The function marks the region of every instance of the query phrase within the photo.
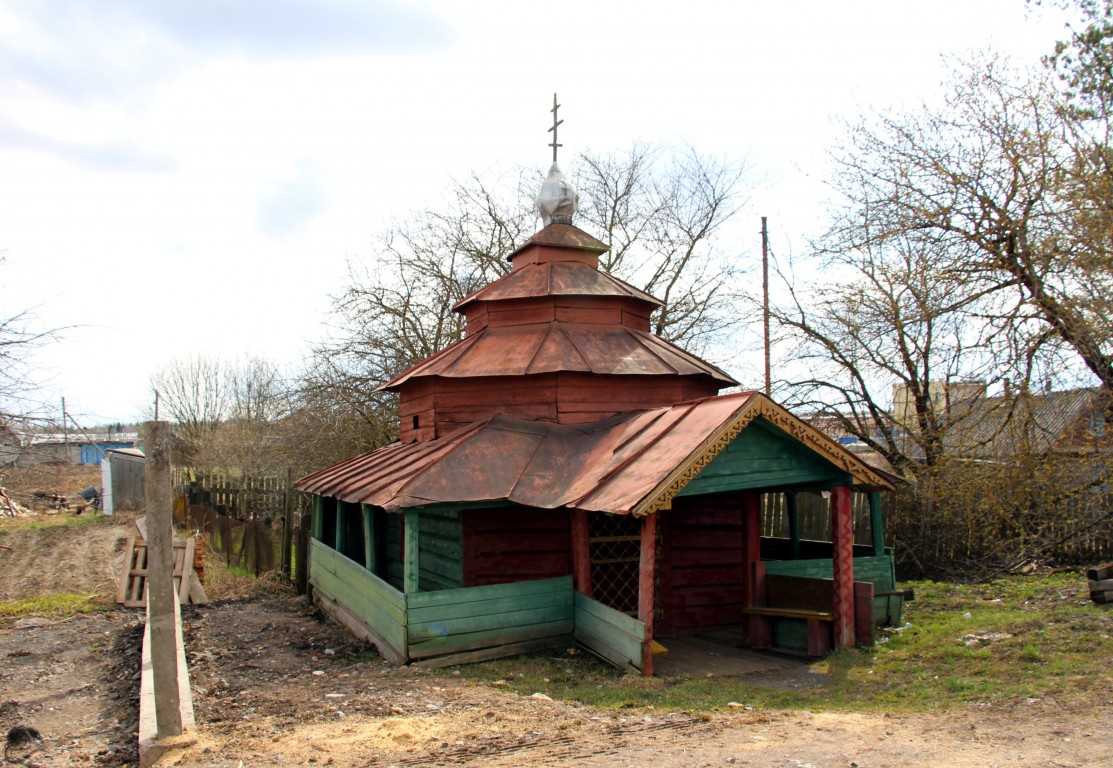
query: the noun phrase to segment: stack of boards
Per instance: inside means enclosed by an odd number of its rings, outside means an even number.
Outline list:
[[[141,608],[146,606],[147,592],[148,551],[146,537],[146,518],[136,519],[138,534],[129,536],[125,550],[127,557],[119,579],[116,602],[127,607]],[[196,537],[183,540],[175,538],[173,543],[174,563],[174,586],[181,604],[205,604],[209,602],[197,573],[195,561],[199,552],[196,546]]]
[[[1090,596],[1093,602],[1101,604],[1113,604],[1113,563],[1105,566],[1088,569],[1087,574],[1089,585]]]

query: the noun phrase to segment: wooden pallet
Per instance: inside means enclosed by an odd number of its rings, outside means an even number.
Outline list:
[[[119,580],[116,602],[127,607],[138,608],[145,607],[147,598],[147,541],[140,536],[133,536],[128,538],[126,549],[128,557]],[[190,597],[196,541],[193,537],[183,541],[175,539],[173,544],[174,562],[174,584],[181,604],[186,604]]]

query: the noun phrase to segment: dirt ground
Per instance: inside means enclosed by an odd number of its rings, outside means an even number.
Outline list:
[[[549,700],[544,691],[524,695],[418,669],[393,667],[336,625],[323,621],[304,601],[278,589],[259,589],[252,597],[220,600],[204,607],[186,607],[183,615],[198,729],[198,743],[161,761],[186,767],[243,768],[260,765],[359,766],[607,766],[771,766],[789,768],[912,766],[1113,766],[1113,718],[1108,717],[1108,701],[1096,701],[1091,709],[1064,709],[1048,698],[1004,709],[981,707],[916,716],[747,710],[741,707],[712,715],[646,710],[603,711]],[[113,608],[70,618],[35,620],[0,618],[0,734],[8,734],[6,761],[27,766],[135,765],[141,624],[139,611]],[[123,520],[117,525],[1,532],[0,559],[0,600],[61,591],[109,597],[130,524]],[[43,738],[21,741],[19,726],[37,731]]]

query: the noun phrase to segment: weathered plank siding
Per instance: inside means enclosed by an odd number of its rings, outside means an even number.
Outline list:
[[[746,549],[744,515],[740,495],[694,499],[677,499],[672,509],[661,514],[659,524],[661,546],[658,567],[658,606],[661,612],[656,624],[656,633],[663,636],[684,630],[741,624],[746,584]]]
[[[640,671],[643,663],[643,651],[648,638],[646,624],[577,592],[575,596],[574,640],[611,663],[621,668],[633,667]]]
[[[515,506],[491,509],[469,509],[462,512],[463,560],[463,585],[470,587],[551,578],[572,573],[570,513],[566,510],[542,510]]]
[[[420,529],[419,592],[427,592],[460,588],[464,586],[461,512],[457,510],[441,510],[433,509],[421,511]]]
[[[405,658],[407,654],[407,611],[405,595],[355,562],[318,541],[312,540],[310,544],[311,553],[310,582],[313,587],[357,617],[394,651],[394,655]]]
[[[463,652],[552,637],[567,637],[573,633],[573,593],[571,576],[561,578],[433,592],[412,593],[405,596],[409,619],[407,632],[409,655],[415,659]]]

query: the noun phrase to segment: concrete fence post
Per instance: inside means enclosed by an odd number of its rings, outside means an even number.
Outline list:
[[[145,498],[147,511],[148,551],[148,569],[147,582],[152,666],[158,738],[177,736],[183,733],[177,663],[177,644],[175,626],[176,605],[173,578],[174,562],[170,470],[170,426],[168,422],[153,421],[142,424],[143,442],[145,453]]]

